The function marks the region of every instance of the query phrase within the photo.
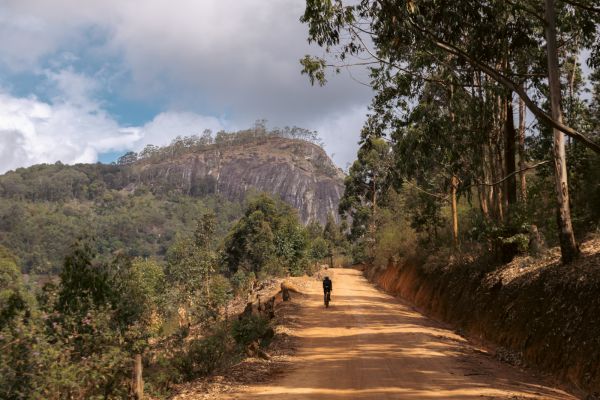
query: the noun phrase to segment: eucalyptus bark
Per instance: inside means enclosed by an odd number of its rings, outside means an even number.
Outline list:
[[[457,197],[458,179],[456,176],[452,176],[451,181],[451,203],[453,222],[453,237],[454,247],[458,247],[459,243],[458,232],[458,225],[457,202]]]
[[[371,220],[369,224],[370,242],[369,248],[373,257],[374,255],[375,249],[376,233],[377,229],[376,222],[377,204],[376,175],[373,175],[372,180],[372,195],[371,202],[372,200],[371,209],[372,211]],[[331,266],[333,269],[333,255],[331,261]]]
[[[553,127],[553,149],[555,173],[555,185],[557,205],[557,219],[559,231],[559,238],[561,249],[562,262],[566,264],[572,262],[580,252],[575,239],[571,219],[569,200],[569,193],[567,175],[565,144],[563,132]],[[558,53],[556,38],[556,23],[555,0],[545,0],[546,35],[547,45],[548,75],[552,119],[562,124],[561,93]]]
[[[515,170],[516,172],[516,136],[517,136],[514,124],[513,108],[512,103],[512,92],[507,97],[505,101],[505,107],[504,154],[505,173],[504,176],[510,176],[506,181],[505,192],[506,190],[506,202],[508,206],[517,203],[517,188]]]
[[[496,139],[497,142],[494,145],[493,163],[495,164],[494,168],[496,177],[494,181],[499,182],[505,176],[502,143],[502,136],[500,131]],[[507,202],[505,181],[504,181],[495,185],[496,203],[498,210],[499,221],[504,223],[505,217],[505,213]]]
[[[143,369],[142,364],[142,358],[141,354],[136,354],[134,358],[134,363],[133,378],[132,387],[133,395],[136,400],[142,400],[144,396],[143,380],[142,373]]]
[[[525,119],[526,115],[526,110],[524,101],[519,97],[519,119],[518,142],[519,168],[521,172],[519,173],[520,183],[520,198],[523,203],[527,200],[527,190],[525,168],[526,168],[525,161],[525,130],[526,123]]]

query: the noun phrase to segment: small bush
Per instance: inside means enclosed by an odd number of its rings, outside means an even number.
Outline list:
[[[520,233],[510,237],[502,239],[503,244],[515,245],[519,253],[526,253],[529,249],[529,236],[526,234]]]
[[[262,317],[254,315],[250,315],[234,322],[232,329],[232,336],[239,345],[245,346],[264,337],[269,328],[269,324],[268,320]]]
[[[288,267],[289,272],[291,276],[301,276],[305,274],[309,271],[309,263],[307,259],[300,259],[293,263]]]
[[[180,355],[176,359],[176,367],[183,377],[188,380],[207,375],[224,365],[229,353],[228,346],[230,342],[230,338],[228,334],[225,330],[220,330],[212,335],[205,338],[192,340],[189,344],[186,352]]]
[[[231,278],[231,283],[235,292],[235,293],[239,294],[248,292],[251,288],[252,284],[256,279],[256,275],[252,272],[246,273],[243,269],[239,268],[236,272]]]
[[[161,399],[169,397],[173,385],[184,381],[184,377],[178,367],[177,358],[173,358],[169,357],[164,354],[159,354],[153,362],[151,362],[149,366],[144,369],[144,391],[154,398],[159,398]]]

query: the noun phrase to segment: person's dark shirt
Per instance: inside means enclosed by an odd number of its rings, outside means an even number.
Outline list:
[[[326,291],[331,291],[332,289],[332,281],[329,279],[324,279],[323,282],[323,290]]]

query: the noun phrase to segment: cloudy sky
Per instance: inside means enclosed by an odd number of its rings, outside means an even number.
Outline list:
[[[140,150],[145,144],[165,145],[175,136],[201,133],[205,128],[233,130],[251,126],[255,120],[266,118],[270,127],[292,125],[318,130],[335,162],[343,168],[353,159],[359,134],[371,96],[371,90],[356,82],[364,79],[365,71],[356,70],[331,77],[325,87],[311,87],[306,76],[300,76],[299,58],[308,53],[320,55],[323,51],[306,43],[307,28],[299,22],[305,0],[3,0],[0,4],[0,172],[37,163],[61,161],[65,163],[110,161],[127,150]]]

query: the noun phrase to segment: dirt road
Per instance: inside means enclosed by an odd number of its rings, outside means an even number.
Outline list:
[[[303,302],[301,323],[297,330],[300,342],[293,369],[268,385],[251,387],[246,392],[233,395],[232,399],[412,399],[575,399],[562,391],[542,385],[536,378],[517,369],[497,361],[486,353],[471,345],[463,338],[420,314],[398,300],[375,289],[358,271],[349,269],[331,270],[334,287],[331,307],[324,310],[319,282],[315,281]]]

